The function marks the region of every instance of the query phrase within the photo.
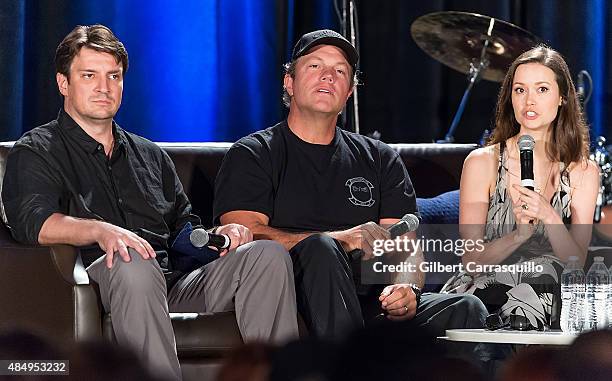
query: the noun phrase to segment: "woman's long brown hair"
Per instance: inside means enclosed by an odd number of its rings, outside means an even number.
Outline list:
[[[559,161],[564,163],[567,169],[572,162],[578,162],[589,157],[589,131],[583,118],[576,92],[567,64],[561,55],[556,51],[544,45],[539,45],[521,54],[511,65],[502,84],[498,98],[496,109],[495,128],[490,137],[487,146],[503,142],[519,133],[520,127],[515,118],[511,100],[512,86],[516,69],[520,65],[530,63],[539,63],[551,69],[555,74],[562,102],[559,108],[557,116],[551,125],[550,138],[546,148],[547,157],[552,161]]]

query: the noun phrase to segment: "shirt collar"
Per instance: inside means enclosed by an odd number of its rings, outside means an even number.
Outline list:
[[[96,153],[99,149],[103,149],[102,144],[95,140],[82,129],[63,108],[59,112],[57,120],[60,127],[66,131],[70,136],[79,140],[85,150],[92,153]],[[114,152],[125,144],[126,140],[124,131],[117,124],[113,119],[112,125],[113,135],[115,141],[113,151]]]
[[[313,146],[326,147],[337,147],[340,137],[341,130],[340,127],[335,126],[335,132],[333,140],[329,144],[325,145],[309,143],[303,140],[292,131],[289,126],[286,119],[283,123],[285,129],[289,135],[301,144]]]

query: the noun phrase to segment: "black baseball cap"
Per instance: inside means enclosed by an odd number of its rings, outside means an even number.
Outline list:
[[[308,53],[309,50],[318,45],[332,45],[341,49],[346,55],[348,62],[355,71],[359,56],[356,49],[349,41],[340,34],[332,30],[324,29],[326,30],[318,30],[304,34],[298,41],[294,47],[292,55],[292,61]]]

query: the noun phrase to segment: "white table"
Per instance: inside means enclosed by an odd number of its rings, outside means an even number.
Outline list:
[[[561,331],[550,331],[544,332],[532,330],[532,331],[501,330],[491,331],[484,329],[452,329],[446,331],[446,336],[439,338],[451,341],[473,342],[492,343],[521,344],[558,345],[570,345],[578,335],[565,333]]]

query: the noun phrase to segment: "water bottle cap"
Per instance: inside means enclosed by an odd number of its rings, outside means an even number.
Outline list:
[[[600,256],[596,256],[595,258],[594,256],[594,261],[598,262],[602,262],[604,261],[604,257]]]

